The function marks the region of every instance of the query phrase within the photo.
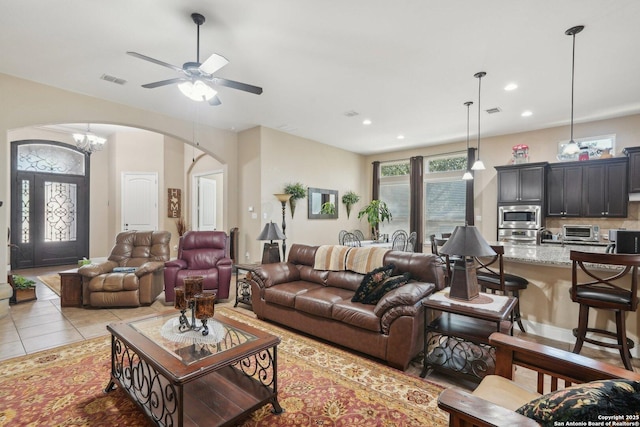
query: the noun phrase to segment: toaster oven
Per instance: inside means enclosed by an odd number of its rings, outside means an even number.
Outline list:
[[[563,225],[563,237],[565,241],[585,241],[590,242],[599,240],[599,225]]]

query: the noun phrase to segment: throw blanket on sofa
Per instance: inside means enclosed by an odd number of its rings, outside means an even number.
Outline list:
[[[351,247],[338,245],[323,245],[318,247],[315,255],[314,264],[314,269],[318,270],[345,271],[346,257]]]
[[[367,248],[357,247],[353,247],[347,254],[345,269],[359,273],[365,274],[379,267],[383,266],[384,255],[390,250],[386,248],[374,247]]]
[[[375,247],[364,248],[360,247],[351,247],[339,245],[322,245],[317,248],[314,260],[314,269],[319,270],[342,271],[347,270],[365,274],[383,265],[384,255],[390,250],[385,248]]]

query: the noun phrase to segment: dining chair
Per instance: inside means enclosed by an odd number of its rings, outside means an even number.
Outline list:
[[[397,251],[405,251],[407,241],[407,237],[406,233],[397,233],[393,239],[392,242],[392,248],[390,249]]]
[[[360,241],[365,240],[365,237],[361,230],[357,229],[353,231],[353,233]]]
[[[406,239],[406,237],[408,237],[407,233],[405,230],[399,229],[397,230],[396,230],[392,233],[391,240],[393,242],[395,240],[396,236],[400,234],[404,234]]]
[[[357,247],[361,247],[361,241],[356,234],[347,232],[344,236],[343,241],[343,245],[346,246]]]
[[[348,233],[349,232],[345,230],[341,230],[340,229],[338,238],[340,246],[341,245],[343,245],[344,241],[344,237],[346,233]]]
[[[405,249],[406,252],[415,252],[415,247],[417,239],[417,232],[411,232],[408,237],[406,242]]]
[[[633,370],[630,358],[630,349],[634,347],[634,342],[627,338],[625,316],[627,312],[636,312],[638,305],[638,267],[640,267],[640,254],[608,254],[576,251],[572,250],[569,255],[572,262],[572,277],[571,300],[580,304],[578,326],[572,332],[577,339],[572,353],[580,354],[584,342],[619,350],[623,364],[627,370]],[[616,328],[615,332],[601,328],[588,326],[589,308],[613,311],[615,315]],[[616,342],[602,341],[599,336],[615,338]]]

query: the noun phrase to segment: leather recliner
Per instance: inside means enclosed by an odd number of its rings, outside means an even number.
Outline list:
[[[174,288],[183,285],[183,279],[188,276],[204,276],[203,289],[212,290],[217,290],[217,299],[228,299],[232,269],[232,261],[229,256],[229,240],[225,231],[189,231],[180,237],[177,259],[166,262],[164,271],[165,293],[165,301],[170,302],[175,300]]]
[[[78,273],[83,277],[83,304],[95,307],[114,307],[151,305],[164,288],[164,278],[163,274],[164,264],[170,257],[170,242],[171,234],[167,231],[126,231],[118,234],[116,238],[116,242],[106,262],[95,264],[86,265],[78,269]]]

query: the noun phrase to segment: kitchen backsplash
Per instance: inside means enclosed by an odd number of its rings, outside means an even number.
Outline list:
[[[567,224],[584,225],[599,225],[600,229],[600,240],[607,240],[609,229],[618,229],[623,228],[629,230],[640,230],[640,202],[629,202],[627,218],[568,218],[546,217],[546,228],[554,234],[561,233],[563,225]]]

